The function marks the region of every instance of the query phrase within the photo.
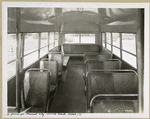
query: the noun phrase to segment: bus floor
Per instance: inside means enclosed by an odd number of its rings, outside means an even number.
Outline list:
[[[84,90],[83,73],[83,65],[82,60],[75,59],[75,60],[70,59],[68,66],[68,71],[65,82],[61,83],[60,84],[57,93],[52,102],[50,106],[49,113],[86,113],[86,100],[84,94]]]

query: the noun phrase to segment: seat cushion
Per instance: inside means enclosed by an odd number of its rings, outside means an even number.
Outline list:
[[[106,101],[107,100],[103,101],[94,101],[93,104],[91,112],[94,113],[135,113],[134,101],[133,103],[133,101],[125,100],[112,100]]]

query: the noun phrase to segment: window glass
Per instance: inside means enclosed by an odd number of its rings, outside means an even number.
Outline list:
[[[38,51],[35,52],[24,57],[24,66],[23,67],[25,68],[33,63],[38,60]]]
[[[120,49],[119,49],[115,47],[113,47],[113,53],[116,55],[120,57]]]
[[[113,45],[114,45],[120,48],[120,34],[118,33],[112,33],[112,35]]]
[[[95,43],[95,34],[81,34],[81,43]]]
[[[8,79],[15,75],[16,73],[16,61],[13,62],[8,64],[7,65],[7,79]]]
[[[55,46],[58,46],[59,37],[59,33],[57,32],[55,32]]]
[[[24,50],[24,54],[27,54],[38,49],[38,41],[39,37],[38,33],[29,33],[25,34],[25,43]]]
[[[106,39],[107,43],[111,44],[111,33],[107,32],[106,33]]]
[[[49,42],[50,46],[49,44],[49,50],[53,48],[54,46],[54,32],[50,32],[49,35]]]
[[[47,45],[48,45],[48,33],[41,33],[41,47],[43,47]]]
[[[105,33],[102,33],[102,41],[104,48],[105,46]]]
[[[49,46],[49,50],[52,50],[50,49],[54,48],[54,44],[50,44]]]
[[[16,59],[16,48],[17,44],[16,39],[16,34],[7,34],[7,62],[11,61],[15,59]]]
[[[48,53],[48,49],[47,51],[48,47],[43,47],[45,48],[40,49],[40,58]]]
[[[122,34],[122,48],[127,51],[132,52],[130,53],[136,54],[136,47],[135,34],[123,33]]]
[[[107,44],[107,50],[108,48],[111,52],[111,45]]]
[[[79,43],[79,34],[65,34],[65,43]]]
[[[136,57],[130,54],[123,51],[122,54],[123,60],[124,60],[130,64],[134,67],[137,68],[136,61],[137,63],[136,58]]]
[[[49,36],[50,34],[49,38],[49,42],[50,44],[54,43],[54,32],[50,32]]]

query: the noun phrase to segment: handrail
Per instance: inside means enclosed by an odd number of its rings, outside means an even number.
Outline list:
[[[116,71],[117,73],[117,71],[124,72],[130,71],[135,73],[137,76],[138,77],[137,71],[136,73],[134,70],[126,69],[116,69],[118,70],[114,69],[91,69],[93,70],[89,70],[86,74],[86,77],[88,77],[89,73],[92,72],[108,72],[106,71],[111,72],[111,71],[114,72]]]
[[[88,62],[98,62],[111,61],[118,61],[122,64],[121,60],[119,59],[109,59],[103,60],[91,59],[87,59],[89,60],[85,60],[85,64]]]
[[[31,68],[29,69],[24,73],[26,73],[30,71],[41,71],[42,70],[43,71],[44,70],[49,72],[51,76],[51,72],[47,69],[34,68]]]

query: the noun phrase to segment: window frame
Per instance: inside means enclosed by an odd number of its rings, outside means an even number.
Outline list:
[[[25,34],[27,33],[20,33],[21,36],[19,42],[21,46],[21,50],[20,48],[21,51],[19,55],[20,55],[19,59],[21,63],[20,72],[24,71],[23,70],[27,68],[31,65],[37,61],[37,60],[34,62],[33,62],[27,66],[25,68],[24,65],[24,59],[25,57],[30,55],[36,52],[38,52],[38,60],[42,58],[44,55],[41,57],[40,56],[41,49],[43,49],[47,47],[47,49],[48,49],[46,54],[45,55],[49,52],[49,50],[53,49],[55,46],[56,48],[55,43],[57,41],[59,44],[59,32],[57,32],[58,36],[57,40],[55,42],[55,32],[53,32],[54,34],[54,39],[50,39],[50,33],[52,32],[42,32],[43,33],[47,33],[48,37],[47,38],[47,45],[45,45],[41,47],[41,31],[40,34],[38,31],[38,33],[36,32],[32,32],[35,33],[39,34],[38,35],[38,47],[37,49],[30,52],[26,54],[24,54],[25,48]],[[17,58],[13,59],[7,62],[7,66],[12,63],[15,62],[16,62]],[[16,76],[16,72],[15,74],[8,78],[7,81],[8,81],[15,77]],[[50,49],[50,45],[52,45],[53,43],[53,47],[51,48]],[[17,35],[16,32],[14,35],[18,36]],[[50,40],[54,41],[50,43]],[[16,39],[17,41],[17,38]]]
[[[123,51],[135,57],[136,59],[136,65],[137,63],[137,51],[136,54],[134,54],[131,52],[123,49],[122,46],[123,46],[122,41],[122,35],[123,33],[130,34],[134,34],[135,36],[135,49],[136,47],[136,33],[132,32],[134,33],[130,33],[126,32],[128,33],[124,32],[110,32],[111,34],[111,43],[109,43],[107,42],[106,33],[108,33],[108,32],[102,32],[102,35],[104,33],[105,35],[104,34],[105,38],[104,36],[105,42],[105,46],[103,45],[103,47],[107,48],[107,44],[111,45],[111,50],[107,49],[116,55],[113,51],[113,47],[114,47],[120,50],[120,57],[117,55],[120,59],[124,61],[136,69],[137,69],[137,64],[135,68],[131,63],[130,63],[124,60],[122,56],[123,55]],[[113,37],[112,33],[119,33],[120,43],[120,48],[117,46],[113,45],[113,39],[112,41]],[[101,43],[103,44],[103,42]]]
[[[95,39],[96,37],[96,33],[91,32],[93,33],[71,33],[67,32],[69,33],[65,33],[65,35],[68,34],[78,34],[79,36],[79,43],[76,44],[87,44],[85,43],[81,43],[81,36],[82,38],[81,34],[94,34],[95,35]],[[77,43],[73,43],[71,44],[75,44]],[[66,43],[65,40],[64,43]],[[71,43],[70,41],[69,45]],[[86,43],[89,44],[91,43]],[[94,40],[96,41],[96,39]],[[93,42],[93,44],[94,44],[94,43]]]
[[[16,62],[17,57],[15,59],[13,59],[7,62],[7,67],[10,64],[14,62]],[[16,76],[16,73],[8,78],[7,78],[7,81],[11,80],[13,78]],[[17,34],[14,34],[14,35],[16,35],[16,40],[17,40]],[[16,42],[16,45],[17,45],[17,42]],[[9,70],[7,69],[7,71]],[[15,63],[16,66],[16,63]],[[13,34],[13,33],[12,33]],[[7,35],[8,35],[8,34]],[[17,49],[16,49],[17,50]]]

